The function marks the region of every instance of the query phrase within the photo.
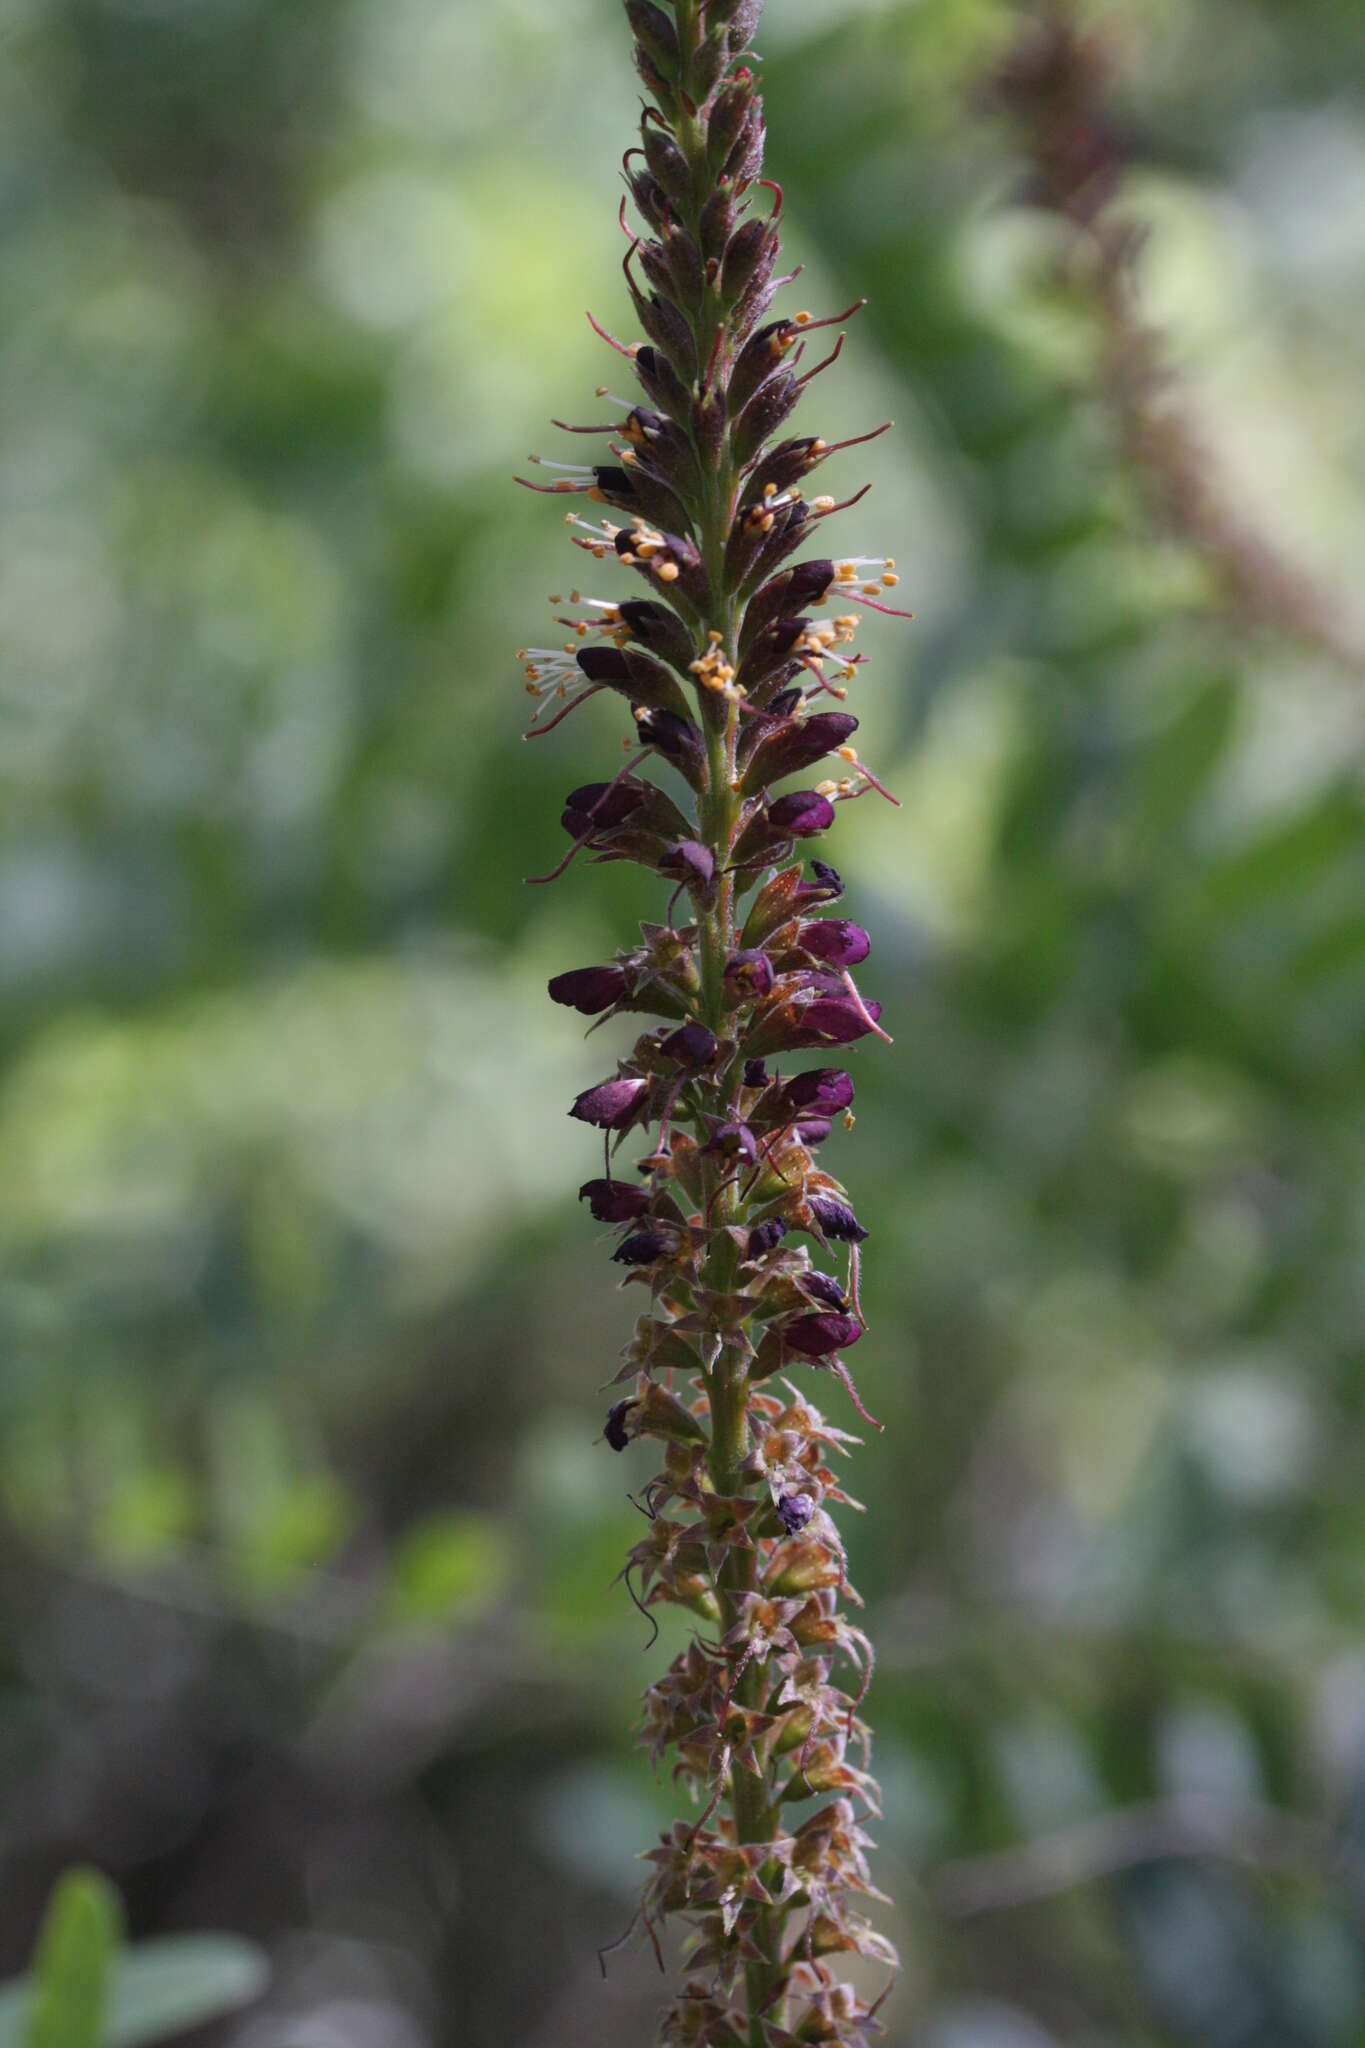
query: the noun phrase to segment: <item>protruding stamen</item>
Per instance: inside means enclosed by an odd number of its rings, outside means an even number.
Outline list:
[[[793,325],[807,332],[831,325],[836,325],[853,316],[868,304],[866,298],[861,297],[841,312],[815,319],[808,311],[798,311],[793,317]]]

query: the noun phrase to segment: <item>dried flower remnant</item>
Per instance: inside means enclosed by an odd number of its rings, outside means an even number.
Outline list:
[[[787,1056],[889,1035],[855,979],[872,946],[861,925],[824,914],[844,893],[838,871],[805,851],[834,825],[838,804],[887,790],[854,746],[858,719],[844,707],[866,657],[851,650],[864,608],[899,616],[891,558],[827,553],[823,528],[864,496],[807,495],[807,478],[848,443],[784,432],[809,382],[842,348],[805,367],[812,337],[852,314],[775,316],[781,189],[762,177],[764,125],[751,42],[762,0],[625,0],[649,103],[624,167],[625,278],[642,339],[623,342],[591,322],[636,378],[637,395],[597,394],[610,418],[567,430],[603,440],[599,461],[536,464],[526,487],[608,510],[566,519],[587,580],[630,571],[645,594],[562,592],[551,600],[562,642],[522,652],[536,738],[595,696],[617,696],[627,717],[626,760],[612,779],[573,790],[561,819],[571,846],[544,883],[579,858],[634,861],[659,877],[667,908],[615,962],[569,968],[549,982],[551,999],[599,1022],[627,1011],[659,1020],[569,1113],[602,1133],[602,1171],[579,1189],[629,1285],[648,1290],[601,1434],[616,1453],[647,1436],[664,1445],[664,1465],[638,1496],[649,1520],[621,1575],[643,1610],[671,1603],[692,1617],[692,1639],[645,1695],[644,1745],[690,1792],[696,1809],[654,1848],[638,1922],[652,1941],[675,1915],[687,1929],[685,1981],[661,2028],[663,2042],[705,2048],[864,2043],[877,2031],[876,2007],[834,1973],[838,1958],[861,1956],[895,1971],[895,1953],[856,1906],[873,1892],[859,1815],[877,1811],[861,1705],[871,1670],[871,1646],[844,1611],[855,1600],[832,1508],[851,1505],[835,1468],[852,1443],[784,1375],[800,1367],[828,1373],[867,1420],[843,1356],[863,1335],[858,1248],[867,1235],[841,1186],[814,1157],[837,1120],[851,1128],[854,1081],[841,1065],[783,1071]],[[615,1162],[626,1142],[645,1147],[627,1171]]]
[[[1365,673],[1365,639],[1359,622],[1346,620],[1342,604],[1291,561],[1229,501],[1209,452],[1175,394],[1160,334],[1141,317],[1134,270],[1145,232],[1114,205],[1134,151],[1111,107],[1119,40],[1105,21],[1083,25],[1054,0],[1022,15],[1018,34],[987,84],[986,99],[1010,118],[1028,165],[1027,198],[1069,224],[1068,283],[1086,291],[1099,335],[1099,382],[1113,416],[1120,448],[1161,524],[1203,559],[1232,617],[1282,634],[1358,673]]]

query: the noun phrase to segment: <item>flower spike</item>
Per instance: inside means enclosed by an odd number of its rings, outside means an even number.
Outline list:
[[[584,464],[534,461],[553,481],[517,480],[541,494],[580,494],[615,510],[614,520],[566,515],[574,547],[644,578],[641,596],[551,598],[564,643],[522,652],[539,738],[594,694],[625,699],[627,760],[611,779],[572,791],[562,811],[570,848],[539,884],[561,876],[581,851],[646,867],[669,890],[662,916],[611,962],[570,968],[550,979],[550,999],[601,1025],[631,1014],[639,1034],[613,1071],[569,1107],[600,1141],[599,1164],[580,1191],[627,1286],[648,1293],[615,1381],[625,1383],[600,1434],[614,1455],[649,1437],[663,1446],[663,1467],[633,1496],[646,1520],[619,1577],[654,1631],[660,1606],[682,1607],[695,1624],[687,1646],[645,1693],[642,1744],[694,1793],[695,1815],[661,1837],[635,1921],[662,1962],[661,1924],[678,1916],[691,1927],[687,1978],[661,2026],[664,2048],[779,2048],[782,2043],[871,2041],[881,2003],[832,1973],[840,1955],[896,1969],[895,1952],[854,1907],[872,1889],[859,1813],[878,1810],[862,1707],[873,1669],[870,1645],[845,1612],[858,1602],[831,1507],[852,1505],[830,1463],[853,1442],[778,1374],[822,1371],[873,1429],[842,1354],[864,1337],[860,1247],[868,1236],[841,1185],[815,1162],[837,1123],[851,1130],[854,1081],[843,1065],[792,1068],[788,1055],[890,1041],[878,1004],[854,982],[872,947],[863,927],[829,911],[845,893],[839,873],[807,848],[836,823],[836,804],[885,788],[850,744],[858,720],[842,707],[866,660],[851,648],[864,609],[909,618],[886,600],[899,581],[890,556],[802,557],[820,522],[864,498],[804,495],[811,470],[888,429],[835,441],[783,432],[816,378],[837,363],[860,299],[837,314],[776,316],[782,190],[763,174],[764,119],[750,50],[762,0],[624,0],[646,101],[638,143],[622,160],[625,283],[642,340],[626,345],[589,313],[593,331],[636,370],[638,400],[599,390],[622,418],[564,432],[606,436],[610,459]],[[646,1151],[626,1180],[611,1159],[639,1134]],[[808,336],[838,329],[825,357],[800,368]],[[821,765],[836,772],[813,787],[790,787]]]

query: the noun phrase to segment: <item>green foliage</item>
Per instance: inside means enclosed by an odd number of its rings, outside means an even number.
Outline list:
[[[115,1888],[96,1870],[67,1871],[56,1887],[45,1916],[32,1975],[0,1989],[0,2048],[145,2048],[242,2007],[258,1997],[268,1976],[264,1959],[252,1944],[228,1936],[181,1936],[146,1942],[124,1950],[122,1906]]]

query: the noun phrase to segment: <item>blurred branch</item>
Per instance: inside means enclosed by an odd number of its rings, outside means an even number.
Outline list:
[[[1233,617],[1277,632],[1365,677],[1365,627],[1343,616],[1343,605],[1231,504],[1215,462],[1185,411],[1169,395],[1172,376],[1160,332],[1141,318],[1134,273],[1147,230],[1117,216],[1112,204],[1136,152],[1110,110],[1110,89],[1116,65],[1113,41],[1103,26],[1080,29],[1060,0],[1026,10],[1014,43],[988,85],[988,99],[1011,118],[1029,165],[1027,198],[1070,226],[1074,236],[1068,279],[1086,290],[1100,331],[1099,386],[1113,414],[1121,453],[1138,480],[1158,522],[1199,556],[1211,573]]]
[[[1218,1858],[1254,1871],[1347,1891],[1359,1914],[1365,1902],[1359,1875],[1327,1829],[1277,1808],[1188,1796],[1142,1804],[1096,1817],[1019,1847],[948,1862],[929,1878],[928,1889],[936,1904],[950,1917],[961,1918],[1028,1905],[1142,1865],[1166,1859]]]

